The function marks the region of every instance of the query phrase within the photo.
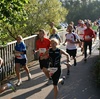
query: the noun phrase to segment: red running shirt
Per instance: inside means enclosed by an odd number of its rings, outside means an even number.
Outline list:
[[[84,30],[84,36],[83,34],[84,41],[91,41],[93,37],[94,38],[95,38],[95,34],[93,30],[89,28],[88,28]]]
[[[44,52],[45,54],[45,51],[49,49],[50,45],[50,40],[46,38],[44,38],[42,42],[39,38],[36,42],[36,49],[39,50],[40,57]]]

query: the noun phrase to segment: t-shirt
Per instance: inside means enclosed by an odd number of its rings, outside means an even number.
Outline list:
[[[84,30],[86,29],[85,25],[84,27],[79,26],[78,28],[77,26],[77,31],[79,36],[81,40],[83,40]]]
[[[21,43],[16,43],[15,50],[21,52],[26,51],[26,46],[24,42],[19,42]],[[26,54],[20,54],[16,56],[16,58],[21,59],[25,59],[26,58]]]
[[[36,42],[36,49],[39,50],[39,55],[42,56],[44,52],[45,54],[46,50],[48,50],[50,46],[50,40],[46,38],[44,38],[42,42],[39,38]]]
[[[79,39],[78,40],[80,39],[78,35],[77,34],[72,32],[73,33],[67,33],[66,37],[67,41],[67,44],[66,49],[73,50],[73,49],[77,49],[76,44],[70,43],[70,41],[71,39],[74,43],[75,39]],[[74,38],[74,36],[75,36],[75,37]]]
[[[91,41],[93,37],[94,39],[95,35],[95,34],[93,30],[89,28],[88,27],[85,31],[84,29],[84,36],[83,34],[84,41]]]
[[[98,26],[97,25],[93,25],[92,28],[95,32],[97,32]]]

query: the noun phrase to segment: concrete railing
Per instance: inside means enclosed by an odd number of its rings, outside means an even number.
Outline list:
[[[3,58],[4,62],[3,66],[0,68],[0,81],[1,81],[5,78],[13,74],[14,74],[15,70],[15,65],[13,52],[16,44],[16,41],[14,41],[9,43],[5,46],[4,47],[0,47],[0,57]],[[33,54],[32,55],[32,50],[35,49],[35,43],[37,35],[32,35],[34,36],[27,37],[23,39],[26,45],[27,49],[27,54],[28,62],[30,62],[34,60],[35,58]]]

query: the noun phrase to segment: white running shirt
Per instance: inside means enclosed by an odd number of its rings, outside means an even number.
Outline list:
[[[66,37],[67,41],[67,44],[66,49],[73,50],[73,49],[77,49],[77,48],[76,44],[71,43],[70,41],[71,39],[74,43],[75,39],[76,39],[80,40],[79,36],[75,33],[67,33]]]

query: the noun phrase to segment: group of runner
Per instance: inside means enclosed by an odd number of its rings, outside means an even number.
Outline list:
[[[63,50],[58,48],[57,46],[61,43],[61,39],[58,33],[57,32],[57,28],[55,27],[53,22],[50,23],[50,25],[49,38],[46,38],[45,35],[45,30],[41,29],[40,31],[39,29],[39,38],[36,42],[36,50],[33,50],[33,54],[35,54],[37,51],[39,54],[39,62],[40,68],[48,79],[47,85],[48,84],[52,81],[54,88],[54,99],[57,99],[58,89],[58,85],[61,73],[61,62],[60,64],[61,58],[61,54],[63,54],[67,57],[66,59],[67,71],[67,75],[71,74],[70,73],[70,65],[71,67],[70,61],[70,57],[73,57],[74,62],[74,66],[78,65],[77,64],[76,58],[77,50],[77,46],[78,44],[81,48],[82,54],[84,54],[84,61],[87,61],[87,46],[89,46],[89,53],[91,56],[92,48],[92,38],[95,38],[96,40],[96,30],[95,25],[98,26],[99,22],[98,20],[98,24],[95,24],[94,22],[93,30],[91,25],[92,25],[90,20],[84,20],[86,21],[80,20],[79,19],[77,27],[75,27],[72,21],[68,26],[66,30],[66,34],[65,36],[66,38],[64,43],[62,44],[65,45],[66,45],[66,51]],[[16,85],[18,86],[22,84],[21,77],[19,71],[20,73],[20,65],[22,65],[24,69],[25,69],[28,75],[28,80],[32,79],[31,78],[31,75],[27,66],[26,63],[27,58],[26,57],[26,46],[24,42],[22,40],[22,36],[19,35],[17,38],[17,42],[15,48],[14,55],[15,53],[15,68],[16,74],[18,78],[18,81]],[[9,86],[15,90],[15,86],[14,86],[10,83],[8,84],[11,84],[7,86]],[[63,80],[62,78],[61,83]]]

